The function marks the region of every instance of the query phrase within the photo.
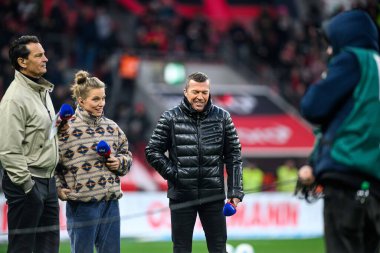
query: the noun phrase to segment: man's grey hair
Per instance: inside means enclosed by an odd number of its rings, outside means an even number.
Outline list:
[[[186,80],[186,84],[185,89],[187,90],[190,81],[193,80],[197,82],[204,82],[210,79],[208,77],[205,73],[199,72],[195,72],[189,75],[188,76]]]

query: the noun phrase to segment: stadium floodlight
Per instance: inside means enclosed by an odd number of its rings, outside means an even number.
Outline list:
[[[186,73],[184,64],[176,62],[169,62],[171,63],[167,63],[164,67],[164,82],[170,85],[176,85],[183,84],[185,81],[186,77]]]

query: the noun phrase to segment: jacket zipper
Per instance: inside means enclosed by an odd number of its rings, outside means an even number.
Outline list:
[[[199,184],[201,176],[201,153],[200,136],[200,118],[198,114],[197,116],[197,135],[198,153],[198,176],[197,185],[198,183],[197,191],[198,199],[200,199],[200,193],[199,189],[200,185]]]
[[[47,106],[46,100],[47,96],[47,91],[45,91],[45,102],[42,96],[41,92],[39,92],[40,97],[43,104],[48,113],[49,117],[51,122],[53,122],[53,120],[51,116],[50,111]],[[50,177],[51,179],[54,175],[54,168],[50,173]],[[57,158],[58,158],[56,155],[54,164],[57,164]],[[54,147],[56,150],[56,141],[52,141],[54,142]]]
[[[53,120],[51,116],[50,111],[47,107],[46,104],[47,91],[45,91],[45,101],[43,101],[43,98],[41,92],[39,92],[41,100],[42,101],[44,106],[48,113],[49,117],[52,123],[53,121]]]

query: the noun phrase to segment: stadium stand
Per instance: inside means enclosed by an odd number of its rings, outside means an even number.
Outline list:
[[[319,77],[324,67],[322,59],[324,46],[317,28],[324,18],[344,9],[359,7],[366,10],[380,25],[379,4],[376,0],[356,1],[326,1],[324,6],[320,1],[284,0],[276,1],[242,0],[127,0],[110,1],[66,0],[21,1],[3,0],[0,4],[0,22],[5,25],[0,26],[0,65],[0,99],[13,77],[13,71],[8,63],[8,44],[16,37],[22,34],[37,34],[43,42],[49,59],[47,79],[56,85],[52,96],[57,110],[62,103],[72,103],[68,89],[74,71],[78,69],[86,69],[107,83],[108,91],[106,115],[116,119],[130,138],[131,149],[139,162],[135,170],[141,167],[148,181],[153,179],[154,185],[137,184],[131,177],[124,184],[124,190],[140,190],[165,189],[165,184],[155,173],[147,167],[143,153],[143,148],[160,110],[165,108],[164,103],[152,109],[146,93],[142,87],[155,83],[165,83],[161,68],[149,80],[141,74],[148,61],[179,62],[189,65],[209,64],[207,70],[211,76],[219,77],[220,73],[212,72],[215,65],[222,65],[231,75],[224,75],[222,79],[232,80],[229,84],[241,84],[265,86],[295,108],[289,110],[296,115],[300,97],[311,82]],[[282,158],[275,164],[268,163],[267,159],[253,155],[260,167],[269,172],[283,162]],[[301,156],[290,154],[288,158],[296,158]],[[218,99],[222,103],[228,96]],[[305,151],[299,162],[306,157]]]

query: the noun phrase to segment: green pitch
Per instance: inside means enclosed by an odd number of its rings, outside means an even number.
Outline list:
[[[249,240],[229,241],[227,242],[235,247],[242,243],[247,243],[253,246],[255,253],[324,253],[323,238],[318,238],[316,239],[308,239],[286,240]],[[123,239],[121,246],[123,253],[133,252],[146,253],[167,253],[172,252],[172,246],[170,242],[146,242],[127,239]],[[194,241],[193,246],[193,253],[208,253],[205,241]],[[70,247],[68,241],[61,242],[60,253],[70,253]],[[6,244],[0,244],[0,253],[6,253]]]

